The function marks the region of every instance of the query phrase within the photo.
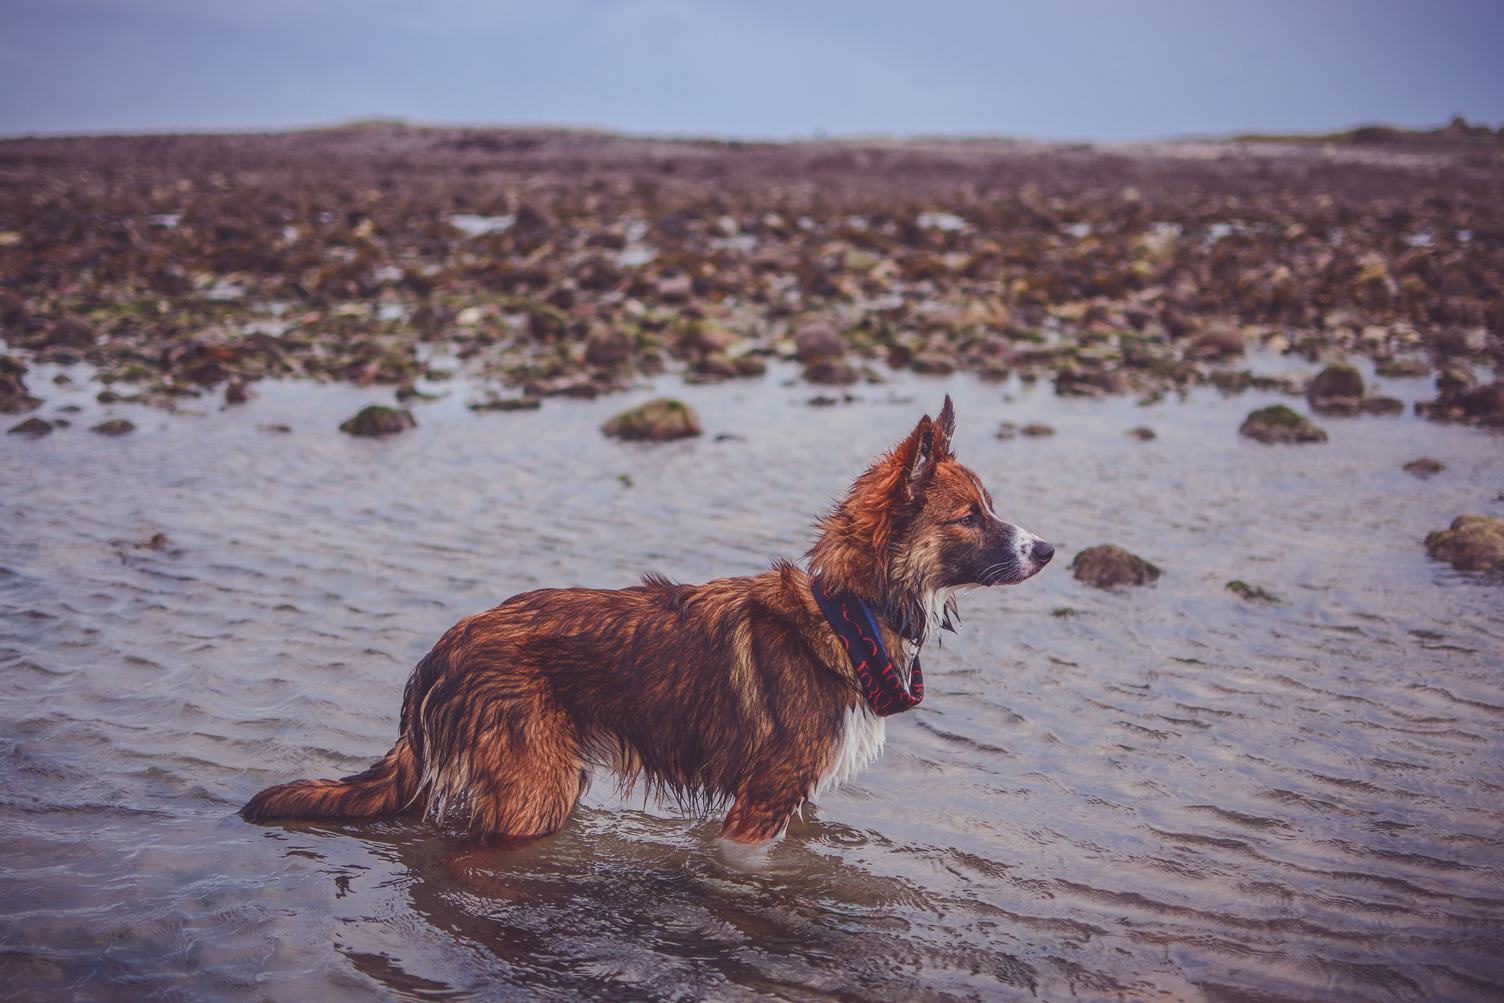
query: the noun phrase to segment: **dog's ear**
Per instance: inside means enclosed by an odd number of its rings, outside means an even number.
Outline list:
[[[897,469],[902,473],[895,481],[894,485],[900,501],[909,501],[922,492],[934,470],[934,450],[935,426],[929,415],[924,415],[910,434],[894,451]]]
[[[930,451],[934,461],[953,458],[951,444],[956,422],[955,412],[951,398],[947,393],[942,408],[934,424]]]

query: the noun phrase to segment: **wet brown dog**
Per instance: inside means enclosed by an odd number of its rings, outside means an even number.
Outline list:
[[[923,698],[917,653],[929,633],[944,624],[956,589],[1020,582],[1044,568],[1053,547],[996,517],[988,490],[950,452],[955,415],[948,396],[937,421],[924,416],[905,439],[858,478],[843,501],[820,521],[807,573],[784,561],[761,575],[680,586],[650,575],[640,586],[618,590],[565,589],[528,592],[456,624],[416,666],[404,693],[399,738],[384,758],[362,773],[339,780],[302,780],[262,790],[241,811],[246,819],[352,819],[421,811],[440,820],[452,814],[484,834],[528,838],[558,831],[586,787],[592,766],[610,768],[627,788],[639,780],[687,805],[708,809],[731,802],[722,835],[747,844],[775,838],[801,803],[870,762],[882,749],[885,716]]]

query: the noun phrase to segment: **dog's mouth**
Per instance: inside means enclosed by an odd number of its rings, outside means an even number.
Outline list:
[[[1055,552],[1053,545],[1021,529],[1016,529],[1010,550],[1004,559],[986,568],[977,578],[976,584],[986,588],[996,585],[1012,585],[1022,583],[1042,571],[1051,561]]]

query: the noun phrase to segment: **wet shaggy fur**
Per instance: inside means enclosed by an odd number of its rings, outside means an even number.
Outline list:
[[[339,780],[300,780],[261,791],[241,811],[248,820],[370,818],[412,812],[467,822],[473,832],[529,838],[558,831],[586,787],[592,767],[610,769],[628,789],[639,781],[689,807],[709,811],[730,803],[722,835],[746,843],[778,836],[797,807],[828,781],[838,781],[878,753],[882,723],[867,712],[851,664],[810,594],[809,573],[785,562],[762,574],[683,586],[652,575],[626,590],[550,589],[524,593],[455,624],[417,665],[404,691],[398,740],[384,758],[362,773]],[[986,489],[949,451],[955,416],[948,397],[937,422],[925,416],[903,442],[860,476],[845,499],[817,524],[820,534],[809,555],[810,571],[860,595],[872,607],[890,651],[914,653],[942,618],[946,589],[1026,579],[1049,559],[1024,545],[1035,538],[995,519]]]

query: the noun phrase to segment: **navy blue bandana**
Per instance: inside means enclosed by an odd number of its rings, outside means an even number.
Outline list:
[[[830,590],[819,576],[811,576],[811,593],[843,646],[855,670],[867,702],[878,716],[883,717],[909,710],[921,702],[924,694],[923,676],[917,654],[912,662],[909,686],[905,685],[888,654],[875,620],[867,605],[855,593]]]

